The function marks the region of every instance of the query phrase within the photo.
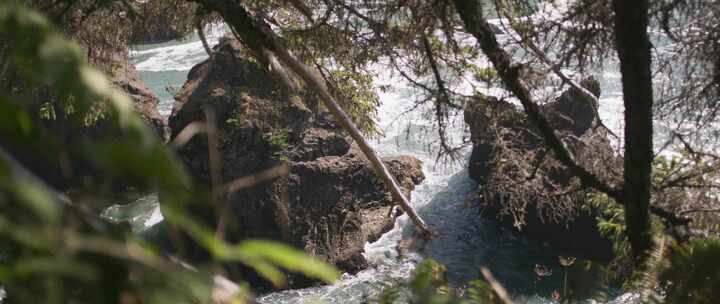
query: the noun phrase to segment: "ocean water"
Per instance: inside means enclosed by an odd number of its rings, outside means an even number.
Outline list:
[[[432,122],[421,110],[405,113],[413,104],[414,91],[402,84],[402,80],[378,67],[379,75],[376,85],[390,85],[392,89],[385,92],[378,91],[382,104],[379,110],[378,123],[385,135],[373,141],[374,148],[382,155],[411,155],[423,161],[423,169],[427,179],[412,192],[412,203],[431,227],[440,233],[440,237],[428,243],[420,250],[399,257],[396,248],[397,242],[412,233],[412,225],[406,216],[400,217],[392,230],[375,242],[366,244],[365,255],[372,266],[356,275],[344,274],[339,282],[326,286],[276,292],[259,296],[259,303],[362,303],[370,301],[385,289],[408,280],[418,262],[425,258],[433,258],[447,266],[449,279],[454,286],[461,287],[471,280],[480,278],[479,265],[487,266],[520,303],[551,303],[550,294],[562,286],[562,269],[557,262],[557,254],[546,246],[525,240],[499,228],[491,221],[481,219],[476,210],[466,206],[467,197],[476,189],[476,184],[469,178],[465,167],[470,148],[466,147],[462,152],[463,158],[458,162],[437,162],[434,148],[439,140]],[[161,113],[168,115],[172,106],[172,90],[184,84],[189,68],[208,57],[199,41],[193,37],[185,40],[153,45],[136,46],[130,55],[143,80],[159,95]],[[602,120],[622,138],[622,97],[618,72],[606,71],[598,75],[603,91],[599,112]],[[127,207],[117,207],[106,212],[109,218],[130,219],[138,232],[162,221],[156,196],[149,196]],[[449,134],[457,143],[466,133],[461,113],[450,118]],[[547,265],[555,274],[547,278],[539,278],[534,271],[535,264]],[[632,302],[635,296],[630,294],[616,295],[613,303]],[[220,26],[210,34],[210,45],[215,43],[224,30]],[[503,94],[496,88],[485,88],[487,94]]]

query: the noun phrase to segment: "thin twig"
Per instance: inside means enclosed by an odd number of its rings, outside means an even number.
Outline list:
[[[194,121],[185,126],[177,136],[173,140],[170,145],[175,148],[179,148],[186,144],[190,140],[196,135],[202,133],[206,132],[206,128],[204,123],[198,121]]]
[[[492,289],[502,302],[506,304],[514,304],[510,297],[506,289],[502,285],[499,281],[497,281],[489,269],[484,266],[480,267],[481,272],[489,284]]]
[[[289,168],[287,164],[283,164],[278,166],[277,166],[252,175],[242,177],[234,180],[226,184],[225,188],[225,192],[229,195],[242,189],[252,187],[260,183],[280,177],[289,175]]]
[[[204,33],[203,24],[202,19],[198,16],[196,24],[196,28],[197,34],[205,50],[209,57],[212,57],[213,53],[213,52],[207,41],[206,37]]]

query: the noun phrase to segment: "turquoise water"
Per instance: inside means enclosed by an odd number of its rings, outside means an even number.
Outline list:
[[[139,71],[141,77],[146,83],[156,94],[161,101],[158,107],[159,112],[163,115],[168,116],[171,112],[174,92],[185,82],[187,75],[187,71],[167,70],[169,71]]]

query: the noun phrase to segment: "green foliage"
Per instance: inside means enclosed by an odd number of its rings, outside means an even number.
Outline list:
[[[666,293],[665,298],[665,303],[716,303],[720,296],[720,240],[716,239],[709,239],[705,240],[698,240],[684,246],[673,246],[669,267],[661,274],[661,279],[664,283]]]
[[[625,240],[625,227],[624,218],[625,216],[623,207],[605,194],[596,192],[591,192],[587,194],[587,207],[599,210],[598,227],[600,233],[609,238],[617,245]],[[628,249],[623,247],[615,249],[622,251]]]
[[[715,212],[687,212],[691,210],[714,210],[718,208],[718,204],[715,185],[718,179],[718,158],[708,155],[698,155],[685,149],[680,153],[672,157],[658,156],[653,163],[653,182],[657,189],[654,195],[654,204],[675,212],[682,216],[691,218],[690,229],[702,232],[717,238],[720,225],[720,219]]]
[[[475,66],[470,66],[469,70],[473,73],[473,75],[477,81],[485,83],[491,85],[498,84],[500,80],[496,70],[488,67],[484,68],[479,67]]]
[[[300,251],[284,245],[258,240],[229,244],[214,237],[209,228],[202,226],[185,214],[185,205],[199,199],[200,190],[193,185],[174,155],[134,112],[131,101],[111,85],[102,73],[89,66],[78,47],[63,38],[43,16],[24,7],[11,3],[0,3],[0,37],[11,44],[0,60],[14,65],[28,88],[47,87],[61,100],[70,101],[72,113],[84,117],[102,107],[107,107],[110,123],[121,131],[117,134],[83,139],[72,143],[59,143],[55,131],[38,122],[44,119],[57,118],[54,108],[46,107],[40,114],[23,95],[18,96],[4,91],[0,93],[0,241],[3,245],[0,254],[0,283],[7,291],[9,300],[15,303],[204,303],[213,302],[217,291],[209,265],[199,265],[197,270],[188,269],[163,257],[132,233],[128,227],[108,223],[89,210],[87,202],[80,199],[71,200],[39,179],[6,151],[6,147],[27,146],[41,157],[58,158],[69,149],[82,154],[98,173],[98,178],[85,180],[85,188],[95,190],[100,195],[110,195],[99,190],[104,182],[122,180],[139,191],[158,191],[162,201],[165,218],[174,231],[187,233],[207,249],[217,262],[241,262],[257,270],[260,274],[279,285],[285,282],[280,268],[298,272],[330,283],[339,276],[335,269],[306,256]],[[245,303],[249,294],[247,288],[241,288],[227,302]],[[83,124],[88,121],[78,120],[70,123]]]
[[[633,266],[632,251],[626,234],[625,215],[624,208],[619,204],[605,194],[596,192],[588,192],[586,199],[586,208],[591,208],[596,210],[600,213],[597,218],[599,232],[606,237],[612,242],[615,257],[607,267],[605,281],[611,284],[623,283],[629,279],[632,274]]]
[[[626,234],[625,215],[624,208],[606,195],[594,192],[590,192],[587,198],[588,206],[594,208],[599,211],[598,222],[598,230],[612,241],[615,257],[606,268],[604,280],[610,285],[621,284],[625,290],[642,292],[644,298],[655,291],[658,285],[660,272],[665,268],[666,258],[667,238],[662,230],[662,224],[655,218],[652,222],[652,231],[656,244],[651,251],[647,260],[644,265],[635,265],[630,245]]]
[[[364,73],[341,70],[334,70],[330,72],[329,77],[336,95],[340,97],[339,101],[346,112],[353,120],[361,131],[367,135],[372,136],[376,135],[378,131],[375,124],[375,119],[377,115],[377,109],[380,105],[379,98],[374,90],[373,83],[374,74]]]
[[[55,120],[56,118],[55,108],[52,103],[48,102],[44,103],[43,103],[40,109],[39,114],[42,119],[49,120]]]
[[[281,129],[272,133],[267,136],[267,140],[271,147],[271,150],[277,153],[283,151],[288,148],[289,144],[289,133],[287,129]]]

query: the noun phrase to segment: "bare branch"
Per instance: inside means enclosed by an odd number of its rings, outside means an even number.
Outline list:
[[[506,304],[512,304],[513,302],[510,297],[509,294],[499,281],[497,281],[488,268],[484,266],[480,267],[481,272],[485,278],[488,282],[493,291],[497,294],[501,301]]]
[[[692,209],[679,211],[678,214],[683,215],[693,213],[716,213],[720,212],[720,208],[716,209]]]
[[[204,35],[203,23],[201,18],[197,18],[196,24],[195,25],[197,33],[198,36],[207,54],[211,57],[213,53],[213,52],[207,41],[205,34]]]
[[[197,121],[193,121],[184,127],[181,131],[173,140],[170,144],[173,147],[178,148],[186,144],[193,137],[198,134],[206,132],[206,127],[204,123]]]
[[[620,139],[612,130],[605,125],[599,117],[598,109],[597,108],[600,103],[598,97],[587,89],[563,73],[559,65],[549,58],[545,51],[541,50],[532,40],[531,38],[522,34],[523,30],[518,30],[515,22],[513,22],[511,17],[506,15],[506,19],[510,20],[510,24],[514,31],[522,37],[519,39],[511,35],[518,43],[527,47],[546,65],[552,70],[554,74],[560,78],[564,83],[569,85],[595,104],[590,108],[592,108],[596,117],[598,117],[597,121],[598,125],[607,131],[612,136],[619,141]]]
[[[252,187],[260,183],[271,180],[280,177],[289,175],[289,168],[287,164],[283,164],[260,172],[256,174],[251,175],[242,177],[234,180],[226,184],[225,188],[225,192],[229,195],[242,189]]]

